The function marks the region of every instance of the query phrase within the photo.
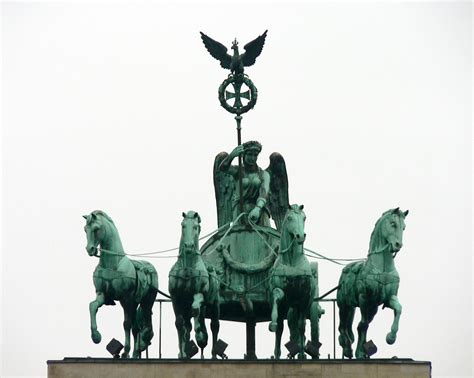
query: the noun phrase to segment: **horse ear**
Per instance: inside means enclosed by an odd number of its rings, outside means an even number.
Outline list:
[[[196,211],[194,214],[194,218],[198,218],[197,219],[200,224],[201,220],[201,219],[198,213]]]
[[[392,213],[399,213],[400,212],[400,208],[398,207],[392,211],[394,212]]]
[[[408,211],[410,210],[406,210],[404,213],[405,218],[408,214],[410,212]]]
[[[98,218],[97,217],[96,213],[92,212],[91,214],[91,218],[94,219]]]
[[[304,205],[300,205],[299,208],[301,210],[305,209],[304,208]]]
[[[186,217],[186,213],[184,212],[182,212],[183,219],[184,218]]]
[[[88,216],[89,215],[83,215],[83,218],[87,220]]]

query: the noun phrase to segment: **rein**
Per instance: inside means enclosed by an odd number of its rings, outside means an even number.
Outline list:
[[[379,254],[385,252],[385,251],[389,246],[390,245],[388,242],[385,246],[378,250],[372,251],[368,253],[368,256],[375,254]]]

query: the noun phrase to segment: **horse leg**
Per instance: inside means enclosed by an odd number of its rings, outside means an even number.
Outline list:
[[[96,299],[89,304],[90,317],[91,325],[91,337],[94,343],[98,344],[101,340],[101,335],[99,331],[97,330],[96,315],[99,307],[100,308],[105,302],[105,297],[104,293],[100,292],[96,293]]]
[[[216,301],[212,306],[211,323],[210,325],[212,333],[212,340],[213,344],[212,349],[212,358],[216,360],[217,356],[215,349],[217,343],[220,326],[219,320],[220,314],[220,307],[218,302]]]
[[[200,330],[202,335],[202,339],[196,341],[198,341],[198,346],[200,347],[201,351],[201,359],[204,359],[204,348],[207,346],[208,342],[208,335],[206,326],[205,321],[206,306],[202,306],[199,317]]]
[[[290,340],[298,345],[299,352],[298,353],[298,357],[300,357],[301,348],[300,337],[300,331],[299,312],[297,308],[295,307],[290,307],[287,314],[287,321],[290,333]]]
[[[203,321],[201,320],[202,306],[204,302],[204,297],[202,293],[194,294],[192,306],[192,313],[194,320],[194,325],[195,337],[198,344],[202,350],[207,344],[207,338],[203,329],[202,324],[203,326]]]
[[[368,358],[364,350],[363,346],[366,342],[366,337],[369,324],[374,317],[378,309],[377,305],[371,304],[366,301],[365,297],[361,295],[359,298],[359,301],[361,313],[361,320],[357,328],[358,332],[358,341],[356,351],[356,359],[363,359]]]
[[[275,332],[277,328],[277,323],[279,316],[278,306],[284,297],[284,293],[282,289],[278,288],[274,288],[272,292],[272,304],[271,321],[269,325],[269,329],[271,332]]]
[[[274,357],[276,360],[280,359],[281,353],[281,339],[284,327],[284,318],[283,314],[280,313],[277,320],[277,325],[275,338]]]
[[[304,352],[305,335],[305,331],[306,321],[305,312],[300,308],[296,308],[297,314],[297,325],[298,339],[298,343],[300,350],[298,355],[299,359],[306,359],[305,350]]]
[[[352,344],[354,340],[354,335],[352,331],[352,325],[355,312],[355,308],[346,305],[342,303],[338,303],[339,311],[339,343],[343,350],[343,356],[350,359],[353,357]]]
[[[185,327],[184,323],[185,323],[182,311],[180,307],[175,301],[173,298],[172,302],[173,308],[175,315],[175,325],[178,335],[178,350],[179,348],[178,357],[179,359],[183,359],[186,358],[186,351],[184,346],[183,348],[183,341],[185,333]]]
[[[318,302],[314,301],[313,301],[310,308],[310,317],[311,337],[311,341],[318,349],[318,353],[317,355],[312,357],[312,359],[319,359],[319,331],[320,333],[319,324],[319,320],[321,316],[322,310]]]
[[[393,344],[396,340],[396,338],[399,326],[399,321],[402,311],[402,306],[399,301],[396,295],[392,295],[390,298],[389,303],[387,307],[393,309],[394,313],[394,320],[391,327],[391,331],[387,334],[386,338],[386,342],[389,344]]]
[[[121,302],[124,312],[124,320],[123,324],[125,335],[125,339],[124,350],[121,357],[124,358],[129,358],[130,346],[130,333],[133,323],[135,319],[136,305],[124,302]]]
[[[133,358],[139,358],[142,352],[147,349],[150,344],[154,334],[152,326],[152,308],[156,295],[149,295],[144,298],[142,302],[136,310],[135,315],[135,320],[132,326],[132,331],[134,339],[134,347]]]
[[[190,341],[190,337],[192,328],[191,321],[191,317],[190,315],[186,315],[183,319],[184,319],[183,326],[183,333],[182,346],[184,353],[185,358],[187,359],[192,358],[188,355],[187,351],[188,345]]]

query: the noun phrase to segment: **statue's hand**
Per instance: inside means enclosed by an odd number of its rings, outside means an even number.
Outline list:
[[[233,159],[234,158],[240,155],[244,152],[244,147],[243,145],[239,145],[231,152],[229,156]]]
[[[261,210],[259,207],[255,207],[255,208],[251,210],[249,214],[249,218],[253,223],[257,223],[259,219],[261,214]]]

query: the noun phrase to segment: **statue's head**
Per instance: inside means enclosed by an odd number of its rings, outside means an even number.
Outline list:
[[[236,37],[232,43],[231,49],[235,50],[233,51],[238,51],[238,43],[236,39]]]
[[[257,160],[258,156],[262,149],[262,145],[257,141],[249,141],[243,144],[244,148],[244,154],[243,158],[246,165],[255,165]]]

